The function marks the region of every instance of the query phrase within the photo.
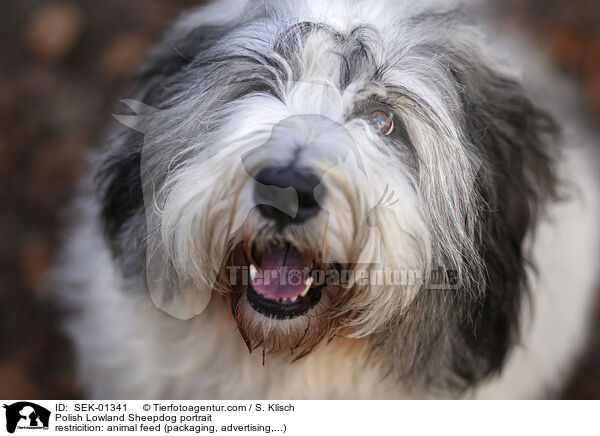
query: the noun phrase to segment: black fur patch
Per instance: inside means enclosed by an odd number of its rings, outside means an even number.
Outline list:
[[[465,380],[471,383],[501,368],[510,346],[517,340],[521,302],[527,294],[526,271],[529,262],[523,248],[524,237],[534,229],[539,213],[547,201],[557,195],[557,181],[553,167],[558,153],[555,140],[560,130],[549,115],[533,105],[517,82],[498,75],[482,66],[476,74],[462,74],[463,66],[454,65],[451,69],[461,92],[464,117],[463,123],[469,140],[480,152],[485,162],[478,176],[477,189],[484,203],[476,236],[479,251],[484,261],[487,274],[484,293],[472,298],[459,322],[459,329],[472,354],[471,365],[466,365],[462,357],[456,366]]]
[[[97,178],[101,185],[102,199],[102,216],[105,226],[106,233],[110,240],[116,239],[124,223],[128,220],[143,207],[143,196],[141,175],[140,171],[141,153],[144,137],[142,133],[134,131],[130,131],[124,134],[121,153],[112,155],[105,160]]]

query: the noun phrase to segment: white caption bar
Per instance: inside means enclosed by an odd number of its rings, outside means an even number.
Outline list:
[[[2,401],[5,407],[0,420],[0,433],[29,434],[34,431],[43,435],[108,434],[240,434],[339,435],[419,434],[469,435],[546,434],[587,434],[590,430],[598,431],[596,417],[599,404],[595,401],[531,401],[527,402],[509,401],[477,402],[473,401],[342,401],[16,401]]]

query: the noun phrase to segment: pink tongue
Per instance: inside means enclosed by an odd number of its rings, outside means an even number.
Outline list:
[[[252,280],[252,287],[258,293],[268,298],[292,298],[300,295],[306,287],[305,280],[308,276],[310,265],[312,260],[304,256],[294,248],[290,246],[274,248],[263,254],[261,263],[258,267],[258,272],[254,280]]]

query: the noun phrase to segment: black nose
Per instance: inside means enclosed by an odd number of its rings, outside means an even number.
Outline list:
[[[293,223],[300,223],[317,214],[321,209],[315,199],[314,194],[315,187],[320,183],[320,179],[310,170],[289,166],[287,167],[266,167],[260,170],[254,178],[257,182],[254,191],[255,201],[260,212],[264,217],[275,221],[281,226]],[[289,190],[282,190],[272,189],[272,187],[283,188],[292,187],[297,196],[291,196]],[[297,197],[297,211],[293,206]]]

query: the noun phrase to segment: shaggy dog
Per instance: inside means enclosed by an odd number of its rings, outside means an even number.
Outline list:
[[[538,397],[552,394],[559,388],[583,342],[598,262],[598,185],[590,149],[560,136],[555,119],[532,102],[514,73],[491,56],[495,51],[458,10],[428,2],[339,0],[318,1],[222,0],[186,14],[141,67],[135,100],[126,100],[117,118],[123,124],[94,161],[97,175],[85,185],[73,211],[76,222],[57,270],[58,289],[73,310],[65,323],[76,344],[81,381],[93,398],[439,398]]]

